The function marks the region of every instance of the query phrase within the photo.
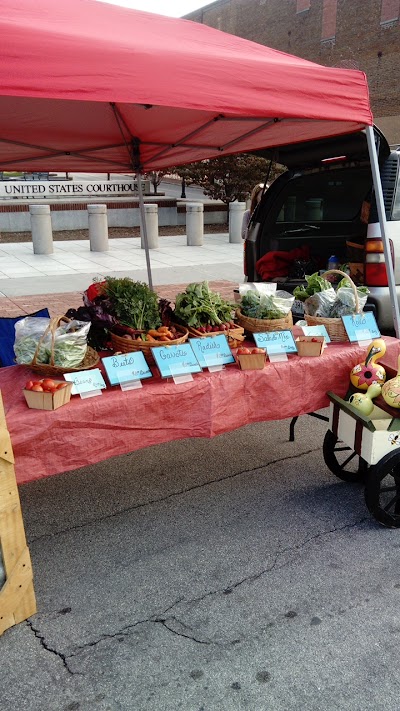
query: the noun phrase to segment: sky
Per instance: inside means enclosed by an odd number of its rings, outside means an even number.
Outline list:
[[[103,0],[129,8],[166,15],[172,17],[181,17],[212,2],[212,0]]]

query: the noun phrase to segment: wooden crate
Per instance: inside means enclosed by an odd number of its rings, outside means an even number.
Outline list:
[[[0,635],[8,628],[26,619],[36,613],[36,603],[33,582],[33,576],[29,550],[27,546],[14,467],[14,460],[10,436],[7,429],[3,404],[0,392],[0,546],[6,578],[4,585],[0,588]]]

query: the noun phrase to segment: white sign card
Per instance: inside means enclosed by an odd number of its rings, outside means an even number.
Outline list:
[[[102,359],[107,375],[109,381],[112,386],[120,384],[122,389],[130,389],[141,386],[141,380],[153,377],[150,369],[146,361],[143,353],[141,351],[109,356]]]
[[[81,398],[90,397],[102,394],[102,389],[106,389],[106,384],[101,372],[98,368],[94,369],[64,374],[65,381],[66,380],[73,383],[71,394],[79,394]]]

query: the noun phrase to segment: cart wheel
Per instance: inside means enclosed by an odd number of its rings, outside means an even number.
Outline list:
[[[400,451],[395,451],[387,454],[375,465],[370,468],[368,475],[365,491],[365,497],[367,508],[377,521],[385,526],[395,528],[400,527]]]
[[[326,433],[323,444],[323,451],[324,461],[332,473],[342,480],[352,483],[364,480],[368,471],[368,465],[366,461],[357,455],[357,453],[338,439],[336,435],[329,429]]]

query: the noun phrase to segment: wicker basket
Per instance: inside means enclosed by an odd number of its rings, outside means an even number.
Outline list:
[[[292,330],[293,326],[293,320],[291,310],[286,317],[279,319],[257,319],[248,317],[243,314],[240,309],[237,309],[236,314],[236,321],[242,326],[246,332],[251,333],[271,332],[275,331]]]
[[[71,372],[78,372],[96,367],[99,362],[100,358],[97,352],[88,345],[85,356],[82,362],[76,368],[58,366],[54,364],[54,352],[55,332],[61,321],[68,323],[72,320],[64,316],[51,318],[49,325],[44,332],[39,340],[34,356],[31,363],[26,365],[32,370],[44,376],[56,376]],[[41,344],[46,335],[50,332],[51,334],[51,354],[49,363],[38,363],[37,358]]]
[[[225,335],[229,338],[241,340],[244,332],[244,328],[240,325],[236,324],[234,328],[230,328],[225,330],[216,331],[212,331],[204,333],[193,327],[188,327],[189,334],[197,338],[211,337],[219,335]]]
[[[179,338],[165,342],[157,342],[143,341],[140,339],[128,339],[111,333],[111,340],[114,350],[113,351],[126,353],[131,352],[136,352],[140,351],[144,354],[148,364],[152,365],[156,364],[151,352],[151,348],[156,347],[175,345],[178,345],[184,342],[188,339],[189,333],[188,329],[180,325],[176,327],[178,332],[182,334]]]
[[[324,325],[332,342],[346,342],[349,340],[341,318],[328,318],[311,316],[306,314],[304,317],[308,326]],[[360,313],[360,305],[356,286],[350,277],[345,273],[339,270],[331,270],[324,272],[324,278],[328,274],[336,274],[340,275],[348,280],[353,290],[356,307],[356,313]]]

